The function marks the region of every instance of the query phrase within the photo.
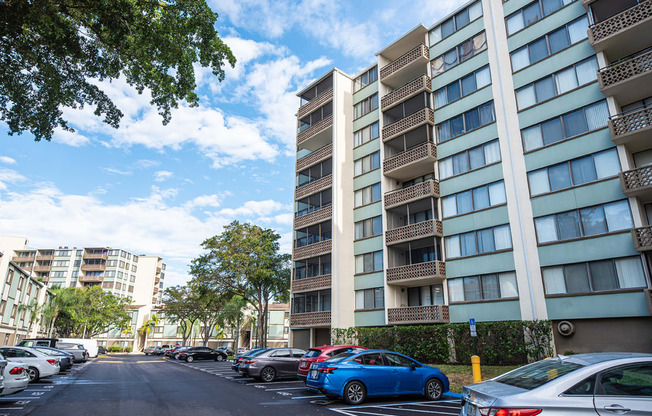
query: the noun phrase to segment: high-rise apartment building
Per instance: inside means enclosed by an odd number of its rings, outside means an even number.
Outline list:
[[[431,27],[419,25],[378,53],[375,64],[354,77],[333,69],[299,93],[292,291],[291,344],[300,347],[330,342],[330,328],[455,322],[551,319],[558,351],[651,350],[650,253],[652,244],[652,0],[477,0],[466,4]]]

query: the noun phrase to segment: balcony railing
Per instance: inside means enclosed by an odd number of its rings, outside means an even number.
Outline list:
[[[598,75],[599,84],[601,89],[605,90],[612,87],[617,84],[650,71],[652,68],[652,50],[647,52],[608,66],[599,70]]]
[[[449,310],[448,305],[430,305],[428,306],[421,306],[394,308],[388,308],[388,324],[406,324],[429,323],[450,323]]]
[[[46,261],[50,260],[50,261],[54,259],[54,256],[52,255],[37,255],[35,258],[36,260],[41,261]]]
[[[299,108],[297,115],[299,119],[310,113],[325,104],[332,100],[333,96],[333,91],[332,86],[330,89],[324,92],[309,102]]]
[[[441,221],[433,219],[389,230],[385,232],[386,245],[395,244],[420,238],[436,236],[442,236],[443,234]]]
[[[327,129],[332,126],[333,122],[333,115],[331,114],[300,133],[297,136],[297,145],[298,145],[304,142],[315,135]]]
[[[156,270],[156,274],[159,275],[161,274],[162,270],[160,267],[157,267]]]
[[[382,133],[384,142],[399,135],[428,123],[429,124],[434,125],[434,113],[432,109],[428,108],[425,108],[396,122],[383,127]]]
[[[631,232],[634,244],[635,250],[639,252],[650,251],[652,250],[652,226],[643,227],[632,229]]]
[[[34,256],[13,256],[11,260],[12,262],[17,263],[21,263],[32,262],[36,259],[35,258]]]
[[[408,281],[426,278],[446,278],[445,263],[441,261],[431,261],[429,262],[420,263],[409,265],[396,267],[387,269],[387,284],[399,284]]]
[[[635,169],[619,173],[620,180],[622,189],[624,194],[631,197],[652,194],[652,164]]]
[[[322,222],[332,218],[332,205],[330,205],[320,209],[294,219],[294,229],[302,228],[304,227]]]
[[[421,58],[424,58],[429,61],[429,48],[424,44],[420,44],[414,48],[390,63],[384,66],[380,70],[380,76],[381,80],[388,77],[393,74],[399,71],[413,62]]]
[[[432,86],[431,80],[426,74],[393,91],[381,98],[381,108],[385,110],[390,107],[411,97],[422,91],[431,92]]]
[[[626,142],[629,138],[634,139],[638,134],[644,131],[649,131],[649,128],[652,127],[652,107],[648,107],[636,111],[630,112],[613,117],[609,121],[609,126],[613,141],[618,144]],[[647,137],[641,137],[642,141]]]
[[[332,187],[332,173],[317,180],[307,184],[295,189],[295,200],[297,200],[316,193],[329,188]]]
[[[106,268],[106,264],[84,264],[82,265],[81,266],[81,270],[84,271],[104,271]]]
[[[383,163],[383,170],[385,175],[395,170],[410,164],[428,159],[432,159],[432,163],[436,158],[436,147],[434,143],[430,142],[425,142],[406,151],[393,156],[384,160]]]
[[[106,260],[108,257],[107,253],[84,253],[83,256],[84,259],[101,259]]]
[[[327,159],[332,156],[333,147],[332,143],[331,143],[309,154],[302,158],[297,160],[296,165],[296,171],[300,171],[315,164]]]
[[[439,182],[435,180],[428,180],[408,187],[387,192],[384,196],[384,201],[386,209],[405,204],[429,197],[439,197]]]
[[[33,271],[36,272],[47,272],[51,271],[52,267],[51,265],[37,265],[33,266]]]
[[[93,282],[103,282],[104,278],[103,276],[79,276],[78,279],[79,282],[86,282],[84,283]]]
[[[329,327],[331,324],[331,311],[324,311],[322,312],[315,312],[295,314],[290,314],[290,327],[301,327],[303,326],[308,327]]]
[[[310,291],[331,288],[331,275],[325,275],[295,280],[292,281],[291,292],[294,293]]]
[[[293,260],[295,261],[299,260],[318,256],[330,253],[332,248],[332,240],[327,240],[297,248],[293,249]]]
[[[602,41],[611,36],[627,29],[643,21],[652,17],[652,0],[648,0],[640,3],[610,18],[591,26],[588,31],[589,41],[593,44]]]

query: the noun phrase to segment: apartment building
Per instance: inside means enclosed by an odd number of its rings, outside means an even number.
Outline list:
[[[354,77],[334,68],[299,93],[291,325],[291,343],[299,348],[330,342],[330,328],[458,322],[549,319],[553,322],[556,348],[560,351],[651,351],[650,255],[652,239],[652,0],[478,0],[469,2],[430,27],[421,24],[377,53],[374,64]]]

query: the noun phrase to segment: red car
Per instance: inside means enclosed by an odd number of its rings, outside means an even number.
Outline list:
[[[299,360],[299,366],[297,375],[300,380],[306,381],[312,363],[324,361],[338,354],[352,350],[365,350],[368,348],[352,345],[325,345],[323,346],[310,348]]]

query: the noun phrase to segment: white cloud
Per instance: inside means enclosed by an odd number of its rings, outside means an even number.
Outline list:
[[[191,209],[196,207],[209,208],[216,208],[220,206],[224,195],[228,195],[231,193],[225,193],[221,195],[220,194],[204,195],[194,198],[185,203],[184,207]]]
[[[167,171],[158,171],[154,173],[156,183],[157,182],[162,182],[174,176],[173,172]]]
[[[6,156],[0,156],[0,163],[6,164],[8,165],[12,165],[17,163],[16,160],[10,157]]]
[[[5,190],[9,186],[6,184],[13,184],[27,180],[24,176],[17,172],[16,171],[4,168],[0,168],[0,190]]]
[[[118,175],[127,176],[132,175],[132,172],[130,171],[125,171],[113,168],[104,168],[102,169],[109,173]]]
[[[241,207],[233,209],[231,208],[227,208],[220,211],[218,214],[233,217],[254,217],[252,216],[262,217],[281,210],[289,209],[287,204],[272,200],[266,200],[262,201],[246,201]]]
[[[160,161],[144,159],[139,159],[135,164],[136,167],[142,169],[147,169],[153,167],[159,166],[161,163]]]
[[[90,139],[82,134],[78,132],[73,132],[57,129],[54,133],[52,140],[52,142],[56,143],[60,143],[75,147],[79,147],[90,143]]]

